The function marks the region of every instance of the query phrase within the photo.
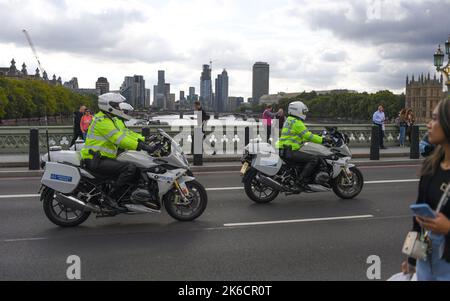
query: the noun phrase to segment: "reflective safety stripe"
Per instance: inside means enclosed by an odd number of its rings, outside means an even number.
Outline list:
[[[108,139],[105,139],[107,138],[101,136],[97,136],[93,134],[89,134],[91,135],[87,135],[86,138],[93,139],[99,141],[108,141]]]
[[[85,149],[91,149],[104,152],[112,155],[116,155],[117,151],[115,150],[113,150],[106,148],[98,146],[88,145],[90,146],[86,146],[82,148]]]
[[[301,132],[299,136],[302,137],[304,137],[302,136],[306,134],[310,131],[308,130],[303,130],[305,131]]]
[[[299,140],[297,140],[293,138],[281,138],[278,140],[283,141],[290,141],[295,143],[296,144],[302,145],[304,143],[297,141]]]
[[[120,145],[120,144],[123,140],[123,139],[127,137],[127,136],[126,134],[122,134],[117,140],[115,143],[116,145]]]
[[[105,134],[105,138],[107,138],[107,139],[112,137],[113,135],[119,132],[119,130],[115,129],[111,131],[106,135]]]
[[[309,140],[313,138],[314,136],[314,135],[312,132],[308,137],[307,139]]]

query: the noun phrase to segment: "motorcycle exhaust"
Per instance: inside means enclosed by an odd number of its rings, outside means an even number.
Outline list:
[[[161,211],[159,210],[154,210],[150,208],[140,205],[126,204],[125,207],[129,210],[134,213],[141,214],[157,213],[161,213]]]
[[[88,211],[98,213],[102,212],[101,211],[101,210],[89,204],[87,204],[76,198],[72,196],[62,195],[64,194],[58,193],[57,193],[55,199],[66,207],[76,210],[84,211]]]
[[[316,185],[312,184],[314,185],[309,185],[310,190],[313,192],[328,192],[332,190],[329,188],[327,188],[321,185]]]
[[[281,184],[270,178],[263,175],[260,175],[255,178],[262,183],[264,185],[276,190],[281,191],[286,191],[286,190]]]

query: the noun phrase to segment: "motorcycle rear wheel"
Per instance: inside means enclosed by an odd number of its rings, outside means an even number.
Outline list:
[[[55,191],[49,188],[45,188],[41,195],[41,200],[43,204],[44,213],[51,222],[58,226],[67,228],[70,227],[74,227],[78,226],[86,221],[90,217],[91,212],[86,211],[74,210],[70,208],[66,207],[58,202],[55,198]]]
[[[260,183],[256,178],[257,174],[256,170],[251,170],[244,183],[245,192],[250,199],[254,202],[260,204],[266,204],[271,202],[279,195],[279,191],[275,190]]]

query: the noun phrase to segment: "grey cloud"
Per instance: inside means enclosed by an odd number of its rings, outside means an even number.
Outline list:
[[[380,48],[378,52],[381,58],[384,59],[400,60],[408,62],[419,61],[428,61],[431,65],[433,62],[433,55],[435,51],[437,46],[433,45],[434,44],[418,45],[392,44]]]
[[[398,20],[389,20],[377,19],[367,20],[367,7],[365,2],[355,1],[350,3],[353,11],[353,18],[347,17],[348,9],[342,9],[338,10],[312,9],[306,11],[306,12],[298,10],[290,13],[306,20],[312,29],[319,30],[329,30],[337,37],[345,40],[349,40],[360,43],[369,43],[376,46],[380,46],[389,48],[389,44],[399,44],[408,45],[409,49],[415,49],[415,47],[425,47],[425,45],[435,45],[446,39],[449,33],[450,23],[448,16],[450,9],[450,1],[441,1],[407,2],[405,1],[401,2],[401,8],[405,14],[405,18]],[[425,59],[425,52],[415,52],[415,56],[408,56],[412,59]],[[386,48],[386,57],[394,57],[397,55]],[[389,2],[385,2],[385,9],[388,9]]]
[[[372,61],[374,62],[369,62],[361,64],[358,65],[353,68],[353,71],[357,72],[366,73],[374,73],[380,71],[381,67],[381,66],[378,62]]]
[[[65,52],[83,55],[99,59],[110,59],[116,61],[125,61],[129,62],[140,61],[150,63],[158,61],[181,59],[169,46],[167,42],[156,35],[150,35],[139,40],[130,40],[121,32],[126,24],[145,21],[146,17],[140,12],[135,10],[126,10],[110,9],[101,14],[84,13],[78,19],[68,18],[66,14],[66,7],[64,1],[54,1],[49,2],[61,13],[48,20],[43,16],[37,16],[26,10],[21,11],[21,7],[0,2],[0,19],[5,20],[4,26],[0,27],[0,42],[13,43],[19,46],[28,46],[21,30],[25,28],[29,30],[38,50],[45,52]],[[27,12],[27,18],[22,16]],[[130,41],[125,45],[123,41]]]
[[[323,54],[322,55],[322,59],[329,62],[340,62],[344,61],[348,58],[348,54],[344,51],[328,51]]]
[[[399,67],[394,70],[383,69],[376,73],[372,73],[362,74],[361,78],[372,85],[370,86],[395,90],[404,90],[406,85],[406,77],[409,76],[410,80],[414,73],[416,80],[419,75],[427,73],[430,69],[430,65],[426,63],[416,63],[414,64],[407,64]],[[433,73],[430,74],[433,76]]]

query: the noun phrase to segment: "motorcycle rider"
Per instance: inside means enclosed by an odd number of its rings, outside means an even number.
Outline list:
[[[146,145],[138,136],[132,134],[117,124],[116,118],[120,118],[129,119],[122,109],[120,104],[125,102],[126,99],[121,95],[117,93],[108,93],[99,96],[98,105],[100,112],[95,115],[87,133],[85,145],[81,151],[81,156],[87,169],[100,174],[110,175],[114,175],[118,176],[111,190],[104,200],[106,204],[115,209],[120,209],[116,200],[120,198],[124,187],[136,176],[136,165],[126,162],[120,162],[116,160],[118,149],[131,150],[154,152],[158,147]]]
[[[306,105],[300,101],[289,103],[288,114],[288,118],[284,124],[280,138],[276,145],[277,148],[280,149],[280,155],[287,160],[296,163],[305,163],[305,165],[297,181],[297,182],[302,189],[309,189],[308,184],[312,181],[309,178],[312,174],[319,161],[318,157],[301,151],[301,149],[305,142],[311,142],[319,144],[330,144],[333,142],[329,138],[316,135],[310,132],[305,125],[306,115],[309,111]]]
[[[125,102],[123,102],[119,104],[119,106],[120,110],[125,114],[122,116],[117,116],[113,118],[113,120],[120,130],[121,130],[134,137],[138,140],[144,142],[145,142],[145,137],[127,128],[125,122],[131,120],[131,118],[128,113],[134,111],[134,107],[129,104]]]

